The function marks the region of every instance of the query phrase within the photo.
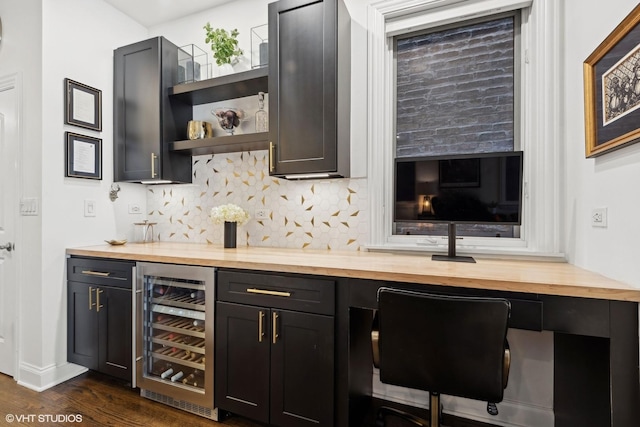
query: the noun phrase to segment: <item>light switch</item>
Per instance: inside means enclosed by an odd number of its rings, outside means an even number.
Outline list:
[[[38,216],[38,199],[34,198],[22,198],[20,202],[20,215],[25,216]]]
[[[84,216],[87,217],[95,217],[96,215],[96,209],[95,200],[91,200],[85,199],[84,202]]]

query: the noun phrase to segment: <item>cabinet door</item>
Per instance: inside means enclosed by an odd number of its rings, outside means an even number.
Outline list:
[[[334,318],[327,316],[273,309],[272,313],[271,360],[271,423],[282,427],[315,426],[333,426],[334,366]]]
[[[168,180],[179,182],[191,182],[191,157],[169,152],[169,142],[176,139],[175,122],[186,123],[191,114],[191,108],[177,102],[172,106],[168,96],[168,90],[177,82],[177,47],[161,36],[116,49],[114,55],[114,165],[115,181]]]
[[[269,79],[270,138],[275,147],[272,174],[315,173],[337,171],[336,68],[336,18],[336,0],[282,0],[269,5],[269,38],[270,42]]]
[[[98,334],[98,328],[95,301],[95,289],[98,287],[89,285],[90,284],[69,281],[67,288],[67,358],[69,362],[75,363],[90,369],[98,369],[98,353],[99,349]]]
[[[114,121],[115,181],[124,181],[152,179],[152,152],[156,156],[160,155],[159,150],[161,141],[160,108],[161,71],[160,66],[160,45],[158,37],[114,50]],[[156,160],[153,167],[157,172],[161,168]]]
[[[215,365],[216,378],[215,387],[215,405],[222,409],[265,423],[269,423],[269,386],[270,342],[269,309],[222,302],[216,302]]]
[[[132,381],[132,320],[131,291],[129,290],[107,287],[99,287],[94,294],[97,306],[96,313],[98,318],[99,352],[99,371],[128,381]]]

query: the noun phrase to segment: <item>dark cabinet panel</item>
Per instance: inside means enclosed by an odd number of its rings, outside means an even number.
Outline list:
[[[324,173],[333,176],[349,176],[349,120],[350,38],[348,13],[341,0],[283,0],[269,4],[270,60],[269,71],[270,149],[270,174],[277,176]]]
[[[103,306],[98,313],[99,361],[98,370],[104,373],[125,379],[131,379],[132,349],[132,318],[131,291],[117,288],[99,287],[98,292],[102,291],[99,301]]]
[[[67,288],[67,361],[132,382],[132,268],[134,263],[81,258],[69,258],[67,266],[68,277]]]
[[[303,276],[243,272],[239,270],[219,270],[218,275],[218,301],[216,305],[216,369],[217,377],[215,401],[219,408],[271,425],[284,427],[305,426],[334,426],[334,309],[327,306],[334,303],[334,282],[328,279]],[[308,309],[332,315],[310,313]]]
[[[90,298],[93,299],[93,288],[84,283],[68,282],[67,296],[68,332],[67,337],[68,361],[94,370],[98,368],[98,321],[94,311],[90,310]]]
[[[216,336],[215,359],[216,369],[215,402],[218,407],[266,423],[269,419],[269,412],[270,330],[268,319],[269,309],[222,302],[216,302]]]
[[[116,49],[114,53],[114,170],[115,181],[129,181],[133,182],[163,180],[178,182],[191,182],[191,157],[169,151],[169,143],[176,139],[176,123],[186,123],[191,115],[191,107],[177,100],[171,102],[168,95],[169,90],[177,81],[178,47],[162,37],[158,37]]]
[[[334,315],[335,293],[335,279],[281,274],[267,274],[237,270],[219,270],[218,275],[217,289],[219,299],[224,301],[242,303],[252,305],[262,305],[275,308],[330,315]]]
[[[272,319],[276,318],[275,325],[278,336],[272,343],[271,356],[271,423],[282,427],[309,426],[333,426],[334,354],[334,317],[287,311],[272,311]]]

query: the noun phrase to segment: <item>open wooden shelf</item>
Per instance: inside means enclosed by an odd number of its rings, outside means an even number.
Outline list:
[[[256,95],[260,92],[268,92],[268,67],[263,67],[246,71],[195,82],[180,84],[169,89],[169,97],[191,105],[197,105],[254,95]]]
[[[176,141],[170,144],[170,150],[176,152],[193,155],[215,154],[231,152],[264,150],[268,149],[268,145],[269,133],[267,132],[233,135],[193,140],[188,140]]]

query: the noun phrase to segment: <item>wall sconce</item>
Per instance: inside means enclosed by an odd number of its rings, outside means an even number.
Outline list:
[[[118,184],[114,183],[113,183],[110,190],[109,195],[110,200],[113,202],[118,198],[118,192],[120,191],[120,187]]]
[[[419,182],[416,187],[416,192],[418,195],[418,201],[419,205],[418,207],[419,215],[424,216],[432,216],[434,213],[432,203],[433,198],[437,195],[437,190],[435,182],[423,181],[425,182]]]
[[[422,215],[432,215],[433,213],[432,205],[431,201],[433,196],[431,195],[422,195],[422,201],[421,205],[422,209],[421,212]]]

